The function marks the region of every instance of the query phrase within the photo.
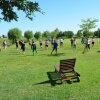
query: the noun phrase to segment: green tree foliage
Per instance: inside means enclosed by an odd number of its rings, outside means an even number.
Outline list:
[[[22,33],[21,30],[20,30],[17,28],[12,28],[14,29],[10,29],[8,32],[8,37],[12,42],[13,43],[14,43],[16,39],[20,39],[22,37]]]
[[[93,19],[89,18],[85,20],[82,20],[82,24],[80,25],[79,25],[82,30],[86,31],[90,31],[90,29],[96,28],[96,22],[100,21],[97,19]]]
[[[89,30],[89,35],[90,37],[94,37],[94,32],[90,31]]]
[[[38,40],[41,36],[41,32],[36,32],[34,35],[34,37]]]
[[[24,36],[29,42],[29,39],[33,38],[33,32],[28,30],[28,32],[27,30],[24,34]]]
[[[100,39],[100,29],[98,29],[98,30],[94,32],[94,36],[99,37]]]
[[[90,31],[83,31],[83,36],[86,37],[93,37],[94,36],[94,32]]]
[[[93,19],[89,18],[85,20],[82,20],[82,25],[81,23],[80,27],[83,31],[83,36],[88,36],[88,37],[93,35],[93,33],[91,34],[90,30],[94,28],[96,28],[96,22],[100,21],[97,19]]]
[[[83,31],[83,36],[85,37],[89,37],[90,36],[89,31],[85,31],[87,30]]]
[[[17,21],[19,17],[18,18],[17,11],[23,11],[25,13],[26,17],[30,19],[31,21],[33,18],[34,11],[35,12],[41,12],[41,8],[40,10],[39,6],[37,2],[35,2],[28,0],[0,0],[0,9],[1,11],[0,20],[3,20],[9,22],[13,20]]]
[[[60,32],[58,28],[57,28],[53,31],[52,31],[50,35],[51,35],[51,38],[56,38],[59,33]]]
[[[82,37],[83,33],[82,35],[82,30],[78,30],[76,35],[78,36],[76,37]]]
[[[56,38],[57,36],[57,32],[53,31],[50,33],[51,38]]]
[[[74,36],[74,33],[71,31],[65,31],[64,33],[67,38],[70,38]]]
[[[64,32],[60,31],[57,35],[57,38],[65,36]]]
[[[42,37],[47,38],[50,36],[50,32],[49,31],[45,31],[42,33]]]

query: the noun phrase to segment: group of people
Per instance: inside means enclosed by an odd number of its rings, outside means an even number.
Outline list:
[[[72,38],[70,39],[71,43],[71,47],[76,48],[76,39],[74,38]]]
[[[24,41],[20,40],[21,41],[16,40],[15,45],[16,43],[16,47],[17,51],[20,45],[20,49],[24,55],[25,51],[25,45]],[[33,39],[30,41],[29,40],[29,44],[31,49],[33,53],[33,56],[36,52],[37,54],[37,48],[36,44]],[[55,51],[57,55],[58,42],[57,40],[53,39],[53,42],[51,42],[52,48],[51,54]],[[46,38],[45,43],[45,49],[48,49],[48,46],[49,42]],[[39,40],[40,47],[42,48],[42,44],[43,46],[42,40]],[[63,44],[62,43],[62,45],[63,45]]]
[[[48,49],[49,43],[50,42],[51,44],[52,49],[51,54],[52,55],[55,50],[56,55],[57,53],[57,49],[60,47],[58,46],[63,47],[63,39],[62,38],[58,39],[53,39],[52,37],[51,41],[49,41],[47,38],[44,42],[45,46],[45,49]],[[91,41],[90,38],[86,37],[82,37],[81,42],[83,45],[84,43],[84,52],[86,48],[87,49],[90,49],[90,45],[92,42],[92,48],[94,46],[95,42],[94,36]],[[21,51],[24,55],[25,53],[25,42],[22,40],[16,40],[15,45],[16,43],[16,47],[17,51],[19,47]],[[37,48],[36,44],[33,39],[30,41],[29,40],[29,44],[31,49],[33,53],[34,56],[35,52],[37,55]],[[76,38],[72,38],[70,39],[71,45],[72,48],[76,48]],[[3,48],[6,49],[7,47],[7,43],[4,39],[3,44]],[[42,39],[39,39],[39,43],[41,48],[43,47],[43,43]],[[0,46],[0,50],[1,52],[1,48]]]
[[[92,48],[94,46],[95,42],[95,40],[93,36],[91,41],[89,37],[82,37],[81,43],[84,44],[84,50],[83,52],[84,54],[86,50],[90,49],[90,45],[92,44]]]
[[[58,45],[60,42],[60,47],[63,47],[63,39],[61,37],[60,40],[52,38],[51,41],[51,45],[53,49],[52,48],[51,54],[55,51],[57,55],[57,51]],[[45,49],[47,49],[49,44],[49,42],[47,38],[45,41]],[[39,40],[40,47],[42,47],[42,43],[43,45],[42,40],[42,39]]]
[[[23,53],[24,55],[25,51],[25,45],[24,41],[20,40],[21,41],[16,40],[15,45],[16,43],[16,49],[18,50],[19,45],[20,47],[20,49]]]
[[[51,45],[52,49],[51,54],[52,55],[55,50],[56,55],[57,53],[58,46],[63,47],[63,39],[61,38],[59,39],[51,39]],[[84,51],[86,49],[90,49],[90,46],[92,40],[92,47],[93,47],[95,43],[94,36],[91,41],[90,38],[86,37],[82,37],[81,42],[83,45],[84,43]],[[30,41],[29,40],[29,44],[32,50],[34,56],[35,53],[37,53],[37,47],[34,41],[34,40]],[[19,41],[19,43],[17,39],[16,44],[16,48],[18,48],[18,44],[19,44],[21,49],[23,52],[24,54],[25,50],[25,45],[24,41]],[[71,45],[72,48],[76,48],[76,38],[72,38],[70,39]],[[48,49],[49,43],[48,39],[47,38],[44,42],[45,46],[45,49]],[[43,43],[42,39],[39,39],[39,43],[41,48],[43,47]]]
[[[95,40],[93,36],[91,41],[89,37],[82,37],[81,42],[83,45],[84,43],[85,48],[90,49],[90,44],[92,44],[92,48],[94,46],[95,42]],[[71,44],[71,47],[76,48],[76,39],[75,38],[71,38],[70,40]]]
[[[94,46],[95,42],[95,40],[93,36],[91,41],[89,37],[83,37],[81,41],[83,45],[84,44],[85,44],[85,48],[91,49],[90,48],[90,44],[92,44],[92,48]]]
[[[16,48],[18,51],[18,46],[20,46],[20,50],[24,53],[22,54],[25,54],[25,42],[21,40],[20,41],[16,40]],[[36,46],[35,42],[33,40],[30,42],[29,40],[29,44],[33,52],[33,56],[35,51],[37,54]]]

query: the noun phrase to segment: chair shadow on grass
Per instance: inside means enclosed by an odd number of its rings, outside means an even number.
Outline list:
[[[55,72],[47,72],[47,75],[49,80],[48,80],[41,82],[33,84],[34,85],[44,84],[48,84],[48,83],[52,85],[50,86],[61,85],[62,83],[60,77],[58,76],[57,75]],[[65,81],[69,84],[71,84],[70,81]],[[52,80],[52,78],[53,78],[53,79]]]

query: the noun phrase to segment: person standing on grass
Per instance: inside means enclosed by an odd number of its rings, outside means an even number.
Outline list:
[[[93,47],[95,42],[94,37],[92,37],[92,47]]]
[[[29,39],[29,45],[32,50],[31,44],[32,45],[31,41]]]
[[[41,48],[42,48],[42,39],[39,39],[39,43]]]
[[[5,39],[3,42],[3,46],[5,50],[7,47],[7,43]]]
[[[89,37],[88,39],[88,49],[90,49],[90,41],[91,41]]]
[[[73,42],[73,48],[76,48],[76,39],[74,37]]]
[[[84,44],[85,40],[84,36],[83,38],[82,36],[81,43]]]
[[[83,55],[88,49],[88,38],[86,36],[84,39],[84,46]]]
[[[25,53],[25,44],[23,40],[21,44],[21,49],[23,53],[24,55]]]
[[[71,47],[73,47],[73,38],[71,38],[70,41],[71,43]]]
[[[18,43],[19,43],[17,39],[15,43],[16,44],[16,48],[18,51]]]
[[[46,38],[45,43],[45,47],[47,50],[48,46],[48,40]]]
[[[33,55],[34,57],[34,52],[36,52],[37,54],[36,45],[33,40],[32,45],[32,49]]]
[[[20,50],[22,50],[22,41],[20,39],[19,42]]]
[[[57,55],[57,50],[58,44],[56,40],[54,40],[53,48],[51,54],[51,56],[54,50],[55,50],[55,51]]]
[[[63,47],[63,39],[61,37],[60,42],[60,47]]]

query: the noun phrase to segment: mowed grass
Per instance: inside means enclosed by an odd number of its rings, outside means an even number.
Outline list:
[[[0,53],[0,100],[100,100],[100,44],[97,39],[95,44],[96,45],[83,54],[82,53],[84,48],[83,45],[81,45],[80,41],[82,40],[78,39],[77,42],[77,47],[76,49],[72,49],[70,45],[70,40],[66,39],[68,40],[64,40],[64,47],[58,49],[58,55],[52,54],[54,55],[50,55],[52,49],[50,45],[49,46],[48,50],[45,50],[44,45],[43,48],[40,48],[38,43],[37,41],[37,46],[38,54],[35,54],[35,56],[33,56],[29,46],[27,43],[26,48],[26,52],[24,55],[20,53],[20,51],[15,49],[15,45],[12,46],[1,52]],[[59,61],[59,60],[64,59],[68,59],[70,58],[76,58],[75,70],[80,73],[81,77],[80,78],[80,82],[76,83],[69,84],[65,82],[63,84],[59,85],[51,86],[51,84],[47,82],[45,82],[49,80],[46,72],[50,72],[54,71],[54,65],[60,62]],[[38,84],[38,83],[42,83],[43,84]]]

